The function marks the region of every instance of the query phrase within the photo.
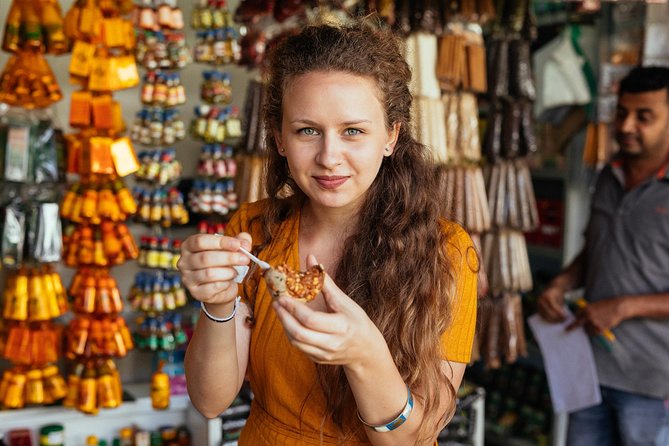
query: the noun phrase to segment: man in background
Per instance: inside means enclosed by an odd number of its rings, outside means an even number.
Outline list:
[[[615,137],[620,149],[610,164],[600,173],[592,199],[590,219],[585,232],[585,247],[571,264],[552,280],[539,299],[538,312],[548,322],[564,321],[564,293],[572,289],[584,287],[587,306],[579,312],[573,326],[581,325],[592,335],[614,334],[615,338],[608,349],[599,343],[592,342],[602,393],[602,404],[572,413],[569,421],[568,446],[647,445],[669,446],[669,69],[661,67],[636,67],[621,81],[615,121]]]

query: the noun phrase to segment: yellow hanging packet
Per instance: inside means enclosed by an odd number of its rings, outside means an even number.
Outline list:
[[[124,40],[124,48],[129,51],[134,51],[137,45],[136,35],[133,23],[128,20],[122,20],[122,32]]]
[[[121,133],[125,131],[125,123],[123,119],[121,106],[118,101],[112,100],[111,106],[112,108],[112,126],[111,130],[112,134],[116,135]]]
[[[119,18],[109,18],[102,21],[102,33],[104,45],[109,48],[125,46],[125,40],[123,23],[123,19]]]
[[[94,57],[96,48],[92,44],[79,40],[77,40],[74,45],[69,69],[70,75],[81,77],[88,77],[90,73],[92,61]]]
[[[139,75],[134,56],[128,56],[121,56],[116,59],[116,71],[119,84],[119,89],[130,88],[139,84]]]
[[[112,70],[112,64],[113,58],[103,57],[94,57],[91,66],[91,71],[88,82],[88,89],[92,91],[109,91],[114,90],[114,83],[115,74]]]
[[[112,111],[112,120],[111,135],[117,135],[125,131],[125,122],[123,119],[123,112],[121,109],[121,105],[119,102],[112,99],[111,107]]]
[[[114,164],[116,172],[120,177],[123,177],[133,173],[140,169],[139,163],[131,143],[130,139],[126,137],[118,138],[112,143],[111,150],[111,154]]]
[[[79,21],[81,13],[81,8],[75,4],[67,11],[63,19],[63,30],[66,36],[70,41],[74,41],[81,40],[82,37],[79,32]]]
[[[79,15],[78,30],[80,34],[90,38],[99,37],[103,16],[101,11],[95,3],[94,0],[88,0],[83,8],[81,8]]]

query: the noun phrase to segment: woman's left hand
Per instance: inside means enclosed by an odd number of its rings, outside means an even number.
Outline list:
[[[328,312],[312,309],[309,305],[287,296],[281,296],[272,304],[292,345],[302,351],[313,361],[317,363],[350,366],[363,363],[371,359],[370,352],[378,351],[379,343],[386,343],[382,335],[363,309],[337,286],[330,276],[326,274],[322,293]],[[307,258],[308,267],[317,264],[315,257],[311,255]]]

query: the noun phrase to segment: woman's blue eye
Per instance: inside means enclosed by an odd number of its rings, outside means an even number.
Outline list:
[[[345,134],[348,136],[354,136],[362,133],[363,132],[359,129],[351,128],[345,130]]]
[[[300,129],[298,132],[303,134],[307,136],[312,136],[317,134],[316,130],[313,128],[302,128],[304,129]]]

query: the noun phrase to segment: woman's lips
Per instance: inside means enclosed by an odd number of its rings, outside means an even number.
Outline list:
[[[350,178],[347,176],[313,176],[314,180],[324,189],[332,190],[337,188],[346,182]]]

